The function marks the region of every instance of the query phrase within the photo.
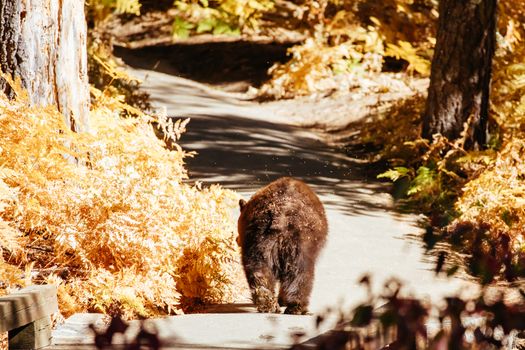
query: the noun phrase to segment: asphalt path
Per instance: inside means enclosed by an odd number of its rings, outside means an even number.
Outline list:
[[[353,305],[366,299],[368,291],[356,282],[365,274],[372,276],[374,290],[380,291],[384,283],[394,277],[405,285],[404,290],[407,294],[438,302],[444,296],[460,292],[473,293],[476,287],[473,283],[457,278],[437,277],[434,272],[435,258],[426,254],[419,239],[422,230],[417,226],[418,216],[398,214],[392,207],[392,200],[385,185],[368,176],[361,162],[326,145],[317,132],[295,126],[299,121],[277,114],[278,108],[268,108],[257,103],[239,100],[234,94],[224,93],[193,81],[149,70],[135,69],[131,73],[143,80],[143,87],[150,95],[156,108],[166,108],[169,117],[192,118],[179,144],[185,149],[195,151],[197,155],[187,161],[191,181],[199,180],[206,184],[216,183],[237,191],[247,198],[262,186],[281,176],[292,176],[303,180],[313,187],[325,205],[329,226],[329,239],[317,265],[310,310],[315,313],[340,305]]]
[[[354,305],[367,300],[369,292],[357,282],[366,274],[371,275],[373,292],[381,292],[385,282],[394,277],[403,283],[405,295],[418,297],[439,305],[446,295],[474,295],[478,290],[475,284],[465,279],[436,276],[434,272],[435,258],[426,254],[420,239],[423,230],[418,226],[418,216],[396,213],[386,186],[369,177],[361,162],[328,146],[317,132],[296,126],[307,122],[279,114],[279,105],[262,105],[240,99],[235,95],[218,91],[197,82],[151,70],[130,68],[131,74],[143,80],[143,87],[150,95],[155,108],[165,108],[169,116],[176,118],[192,118],[179,143],[186,151],[196,151],[198,155],[187,160],[191,181],[202,181],[204,185],[215,183],[236,191],[247,198],[262,186],[281,176],[294,176],[308,183],[318,194],[325,206],[329,225],[329,234],[327,244],[318,261],[311,300],[310,310],[314,315],[325,313],[327,309],[348,311]],[[244,295],[236,304],[209,308],[209,314],[176,316],[152,321],[160,331],[161,337],[166,344],[175,344],[179,348],[287,348],[293,341],[289,334],[298,330],[306,335],[304,339],[312,339],[332,327],[334,323],[324,324],[323,328],[315,328],[315,316],[263,315],[254,313],[254,308],[249,306],[249,295]],[[54,334],[58,349],[68,348],[74,344],[92,344],[93,339],[87,326],[96,315],[76,315]],[[293,104],[288,101],[285,108],[293,108]]]

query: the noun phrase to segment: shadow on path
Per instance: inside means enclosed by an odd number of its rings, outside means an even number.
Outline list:
[[[302,179],[314,188],[326,205],[353,215],[374,213],[390,207],[390,201],[385,193],[386,187],[375,179],[367,176],[367,166],[320,141],[319,135],[312,131],[291,125],[293,121],[256,104],[239,100],[235,95],[215,90],[196,82],[148,70],[134,69],[131,74],[142,79],[144,88],[153,96],[155,104],[166,107],[168,115],[175,119],[192,118],[179,143],[186,151],[197,151],[196,157],[186,159],[192,181],[201,181],[205,184],[219,183],[224,187],[238,191],[245,195],[250,195],[257,189],[282,176],[292,176]],[[151,65],[151,58],[126,57],[127,60],[141,67]]]
[[[364,167],[335,150],[327,147],[302,129],[266,121],[226,115],[219,116],[198,116],[192,119],[186,132],[179,143],[187,150],[195,150],[199,153],[194,159],[187,159],[191,179],[200,179],[208,183],[220,182],[223,186],[242,192],[250,192],[282,176],[293,176],[303,180],[315,188],[316,192],[323,197],[325,205],[336,207],[353,214],[369,213],[371,209],[384,209],[384,205],[370,201],[369,195],[379,190],[383,186],[375,181],[367,182]]]
[[[384,209],[389,205],[371,194],[385,191],[385,187],[375,180],[367,177],[365,166],[341,152],[324,144],[314,132],[293,126],[291,121],[253,103],[247,103],[238,99],[234,95],[211,89],[203,85],[177,76],[190,76],[197,81],[218,82],[259,79],[273,62],[285,60],[286,46],[278,45],[235,42],[231,43],[212,43],[200,45],[177,45],[136,50],[119,48],[115,51],[127,63],[135,67],[134,74],[144,80],[144,88],[151,94],[158,105],[166,106],[168,115],[176,119],[190,117],[191,121],[179,144],[186,150],[199,152],[196,157],[187,159],[191,180],[202,180],[206,184],[219,183],[225,187],[239,191],[245,195],[253,193],[256,189],[282,176],[291,176],[299,178],[311,185],[321,196],[325,205],[344,210],[350,214],[362,214]],[[172,75],[159,74],[151,69],[158,71]]]
[[[220,84],[244,81],[257,87],[268,78],[267,70],[276,62],[284,62],[290,58],[287,54],[287,49],[292,45],[267,43],[257,43],[241,41],[233,42],[215,42],[196,44],[177,44],[166,46],[157,46],[138,49],[129,49],[121,47],[115,47],[115,54],[120,57],[124,57],[127,63],[137,68],[154,70],[168,74],[187,78],[204,83],[213,84]]]

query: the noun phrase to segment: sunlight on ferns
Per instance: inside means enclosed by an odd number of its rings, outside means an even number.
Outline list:
[[[0,203],[3,208],[0,221],[3,245],[2,275],[2,281],[9,281],[9,288],[21,285],[18,269],[34,261],[34,279],[58,284],[61,310],[66,315],[76,312],[91,311],[111,313],[120,310],[128,317],[159,315],[177,311],[186,300],[211,303],[232,301],[242,289],[243,278],[234,237],[238,195],[215,185],[207,188],[185,182],[187,172],[184,166],[184,158],[190,155],[177,146],[168,151],[164,141],[156,137],[151,122],[166,123],[167,119],[141,115],[131,118],[119,117],[124,103],[93,88],[95,99],[91,113],[91,134],[75,133],[68,130],[60,113],[53,107],[29,107],[21,87],[14,85],[18,97],[13,102],[0,95]],[[171,131],[171,142],[175,142],[184,130],[185,122],[163,127],[165,131]],[[209,260],[201,255],[221,257]]]

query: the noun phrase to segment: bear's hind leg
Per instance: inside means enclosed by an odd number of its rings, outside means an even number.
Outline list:
[[[279,304],[282,306],[286,306],[285,314],[306,314],[308,311],[309,300],[313,284],[313,268],[305,270],[297,270],[293,273],[289,273],[282,278],[279,295]]]
[[[261,267],[253,269],[247,270],[248,281],[252,295],[253,302],[257,308],[258,312],[265,313],[279,313],[280,309],[275,296],[275,279],[272,272],[268,268]]]

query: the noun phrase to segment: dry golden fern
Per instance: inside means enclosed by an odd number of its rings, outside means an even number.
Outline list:
[[[513,138],[498,155],[495,162],[477,178],[469,182],[463,189],[463,194],[456,204],[457,208],[462,214],[459,220],[463,221],[482,222],[488,225],[491,234],[495,235],[504,232],[511,238],[514,253],[521,251],[525,248],[525,184],[523,180],[525,176],[525,162],[522,157],[525,152],[525,139]]]
[[[167,150],[165,141],[156,137],[151,122],[160,123],[171,135],[171,143],[175,142],[184,130],[185,122],[166,126],[167,119],[141,115],[131,118],[120,118],[120,113],[125,106],[123,102],[96,90],[90,121],[92,134],[74,133],[68,130],[61,114],[52,107],[30,107],[24,98],[23,91],[14,83],[16,94],[23,97],[12,101],[0,95],[0,175],[0,202],[3,208],[0,218],[16,232],[22,231],[25,235],[17,235],[16,242],[22,249],[14,249],[6,263],[21,267],[34,260],[36,271],[56,271],[62,277],[49,278],[60,283],[60,303],[64,313],[93,310],[111,313],[120,308],[127,316],[149,316],[171,312],[179,308],[179,298],[189,291],[195,300],[230,300],[233,293],[230,285],[236,280],[242,280],[240,269],[234,270],[230,265],[239,263],[235,258],[238,253],[233,236],[237,194],[216,186],[204,189],[183,182],[188,176],[183,162],[186,154],[180,147]],[[207,284],[194,288],[179,281],[182,279],[195,281],[206,275]],[[184,261],[184,251],[196,250],[195,261]],[[184,275],[182,267],[192,263],[196,265]],[[209,254],[220,258],[209,260],[197,254]],[[218,244],[203,245],[207,240]],[[11,284],[13,280],[7,279],[3,282]]]
[[[329,46],[314,39],[307,39],[305,43],[289,49],[289,53],[292,57],[287,63],[274,65],[269,71],[271,75],[271,80],[260,88],[260,96],[279,98],[291,98],[298,95],[305,95],[317,92],[340,88],[339,82],[333,79],[338,75],[346,74],[349,81],[358,85],[365,71],[374,73],[380,71],[381,67],[379,51],[382,52],[382,44],[377,35],[357,26],[352,32],[352,38],[335,46]]]
[[[418,54],[418,50],[409,42],[404,41],[400,41],[396,44],[389,43],[385,51],[385,55],[394,57],[398,59],[403,59],[408,62],[407,72],[411,73],[415,71],[425,77],[428,77],[430,74],[430,68],[431,64],[430,60],[426,59],[422,57]]]

